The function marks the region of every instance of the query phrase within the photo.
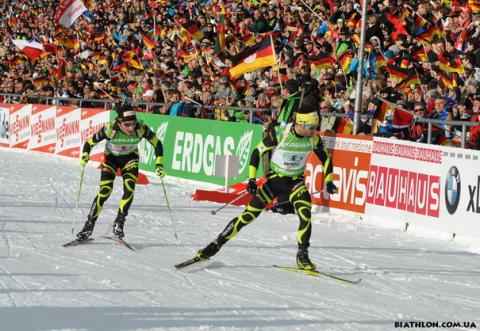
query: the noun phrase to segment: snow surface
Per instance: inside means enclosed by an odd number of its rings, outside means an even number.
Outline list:
[[[121,194],[120,179],[116,181],[114,192],[105,206],[94,233],[95,240],[88,244],[67,248],[61,246],[73,237],[71,233],[80,168],[77,161],[43,154],[0,148],[0,330],[22,330],[393,330],[395,321],[430,321],[475,322],[480,329],[480,256],[451,240],[414,237],[411,233],[366,224],[356,215],[337,213],[315,215],[310,256],[322,270],[353,279],[363,278],[359,285],[348,285],[275,269],[272,264],[291,266],[295,264],[297,218],[264,212],[255,223],[246,227],[211,260],[183,271],[176,271],[173,265],[191,257],[194,251],[208,244],[242,208],[229,206],[213,217],[209,212],[221,205],[191,201],[190,194],[201,184],[166,176],[165,180],[180,244],[175,239],[159,179],[151,177],[153,184],[139,187],[125,227],[126,238],[139,252],[134,252],[100,237],[109,234]],[[90,164],[86,169],[75,232],[81,227],[98,188],[99,170]]]

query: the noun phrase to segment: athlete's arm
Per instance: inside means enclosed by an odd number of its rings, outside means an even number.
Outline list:
[[[333,168],[332,161],[330,155],[321,138],[320,137],[315,135],[314,138],[314,148],[313,150],[322,163],[323,164],[324,180],[326,182],[332,182],[333,180]]]
[[[272,123],[266,130],[267,134],[263,139],[256,147],[252,152],[250,160],[249,173],[249,178],[256,178],[259,164],[260,162],[260,158],[267,152],[271,150],[278,144],[278,140],[277,140],[275,127]]]
[[[141,137],[146,139],[155,149],[156,161],[157,164],[163,164],[163,146],[161,142],[156,135],[148,126],[144,125],[143,125],[141,129],[142,134]]]
[[[82,154],[87,153],[88,153],[88,156],[95,145],[96,145],[103,140],[107,138],[107,134],[106,133],[107,128],[108,127],[104,126],[86,141],[83,147]]]

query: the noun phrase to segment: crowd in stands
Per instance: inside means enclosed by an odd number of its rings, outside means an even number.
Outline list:
[[[59,0],[6,0],[0,10],[0,92],[23,95],[16,102],[39,103],[38,95],[86,99],[124,98],[135,101],[165,103],[148,109],[155,113],[231,121],[251,121],[261,123],[272,119],[269,112],[251,112],[214,108],[220,106],[272,108],[274,121],[290,112],[300,102],[310,104],[322,112],[353,113],[361,24],[361,1],[345,0],[211,0],[203,1],[147,0],[83,0],[88,10],[70,27],[56,25],[54,17],[59,4]],[[430,1],[368,0],[368,10],[364,69],[363,113],[373,118],[362,123],[361,132],[426,142],[426,126],[416,118],[429,118],[479,122],[480,94],[480,0],[440,0]],[[232,79],[229,74],[233,56],[271,35],[278,61],[276,66],[259,69]],[[457,144],[461,128],[437,125],[433,144]],[[32,62],[11,40],[34,40],[44,45],[45,52]],[[352,116],[344,118],[324,118],[321,130],[348,133],[352,130]],[[392,124],[397,107],[414,114],[411,124],[399,130]],[[480,126],[468,129],[469,148],[479,148]],[[95,102],[82,102],[83,107],[101,106]]]

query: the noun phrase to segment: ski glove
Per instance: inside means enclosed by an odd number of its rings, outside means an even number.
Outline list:
[[[255,195],[257,190],[256,178],[250,178],[248,182],[247,189],[247,190],[250,194]]]
[[[160,163],[156,165],[156,167],[155,174],[161,178],[165,177],[166,173],[164,169],[164,168],[163,164]]]
[[[326,183],[327,191],[330,194],[335,194],[337,193],[337,189],[336,185],[332,182],[328,182]]]
[[[79,162],[82,167],[85,167],[89,160],[89,153],[87,152],[83,152],[81,156]]]

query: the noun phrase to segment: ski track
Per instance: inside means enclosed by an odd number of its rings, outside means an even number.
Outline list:
[[[93,234],[95,240],[86,244],[65,248],[60,246],[72,239],[71,228],[75,206],[79,172],[77,161],[20,151],[6,151],[0,147],[0,165],[4,172],[0,179],[0,320],[7,320],[5,330],[229,330],[287,331],[296,330],[380,331],[394,329],[393,322],[403,320],[448,321],[475,321],[480,328],[480,257],[454,242],[419,238],[400,230],[378,228],[362,223],[358,216],[345,214],[314,214],[310,255],[320,270],[351,279],[362,278],[361,284],[350,285],[274,269],[271,265],[295,266],[297,218],[265,212],[253,223],[245,228],[212,259],[182,270],[175,270],[174,265],[193,256],[194,252],[209,243],[243,207],[227,207],[213,217],[209,211],[220,205],[204,202],[193,202],[190,197],[193,189],[204,184],[166,177],[165,181],[179,242],[175,238],[160,184],[154,178],[149,186],[138,186],[125,227],[126,241],[139,251],[133,252],[100,236],[110,234],[122,192],[121,179],[117,177],[113,192],[104,207]],[[89,165],[86,169],[75,227],[82,226],[98,187],[99,171]]]

